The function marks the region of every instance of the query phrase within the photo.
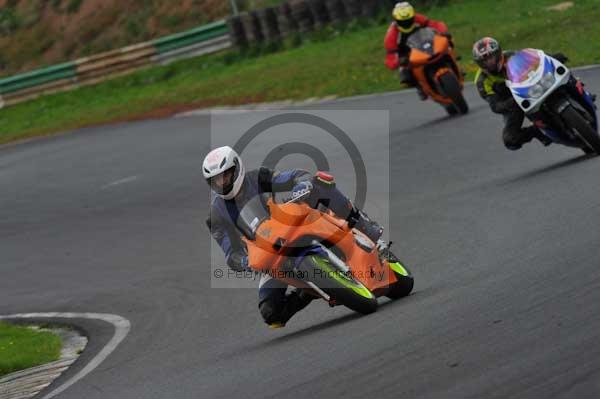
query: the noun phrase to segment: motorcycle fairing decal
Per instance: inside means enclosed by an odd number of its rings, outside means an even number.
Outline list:
[[[554,73],[555,70],[554,65],[549,57],[545,57],[544,71],[544,75],[550,73]]]
[[[531,87],[523,87],[519,88],[513,88],[513,91],[517,93],[518,96],[522,98],[528,98],[528,92],[530,88]]]
[[[365,286],[358,282],[353,278],[337,270],[330,265],[328,260],[322,257],[318,256],[312,256],[311,258],[313,261],[319,268],[326,273],[329,278],[332,278],[347,288],[351,289],[358,294],[366,298],[373,298],[373,295]]]

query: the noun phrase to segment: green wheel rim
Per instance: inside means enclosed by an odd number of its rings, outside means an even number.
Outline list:
[[[374,297],[372,293],[363,285],[352,277],[348,276],[341,272],[337,270],[330,264],[329,260],[316,256],[311,256],[312,259],[319,269],[326,273],[328,277],[333,279],[345,287],[350,289],[363,297],[370,299]]]

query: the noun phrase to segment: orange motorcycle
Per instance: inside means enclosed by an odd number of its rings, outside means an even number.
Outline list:
[[[395,299],[409,295],[412,290],[414,282],[411,272],[390,253],[387,257],[378,252],[378,248],[369,238],[352,227],[348,222],[337,217],[327,210],[313,208],[299,201],[300,197],[285,203],[276,203],[270,195],[264,194],[253,199],[242,207],[236,223],[242,234],[248,250],[249,265],[255,271],[267,274],[290,285],[304,289],[317,297],[324,298],[331,306],[343,305],[359,313],[368,314],[376,311],[378,304],[376,298],[383,295]]]
[[[464,76],[458,65],[455,51],[448,37],[438,34],[435,30],[428,28],[420,28],[409,37],[406,44],[411,50],[409,56],[409,67],[412,71],[415,78],[428,96],[445,108],[449,115],[468,113],[469,108],[463,96]]]

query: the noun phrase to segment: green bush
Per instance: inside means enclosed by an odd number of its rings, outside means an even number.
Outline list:
[[[61,11],[60,7],[61,5],[62,0],[51,0],[51,7],[56,11]]]
[[[181,25],[183,21],[183,18],[179,15],[169,15],[162,17],[160,20],[161,25],[169,29],[173,29]]]
[[[9,34],[17,30],[21,25],[21,21],[15,11],[14,7],[5,7],[4,9],[0,9],[0,33]]]
[[[67,6],[67,12],[70,13],[74,13],[78,12],[83,0],[69,0],[69,2]]]

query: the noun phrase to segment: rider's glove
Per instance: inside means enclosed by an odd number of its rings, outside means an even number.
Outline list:
[[[249,265],[249,263],[248,256],[243,256],[240,261],[240,265],[243,271],[250,271],[251,269]]]
[[[496,93],[501,93],[507,90],[507,87],[505,82],[503,81],[501,82],[497,82],[493,83],[492,88],[492,90]]]
[[[455,48],[455,47],[452,35],[452,34],[448,33],[450,32],[445,32],[441,34],[441,35],[447,38],[449,43],[450,47]]]
[[[305,199],[309,196],[313,189],[313,184],[309,181],[298,182],[293,188],[292,191],[292,200],[296,200],[300,197]]]
[[[408,55],[400,55],[402,56],[398,56],[398,60],[399,68],[400,69],[406,68],[409,62],[409,58]]]
[[[238,272],[243,272],[251,270],[248,259],[247,253],[244,251],[233,251],[227,259],[227,264],[233,271]]]

